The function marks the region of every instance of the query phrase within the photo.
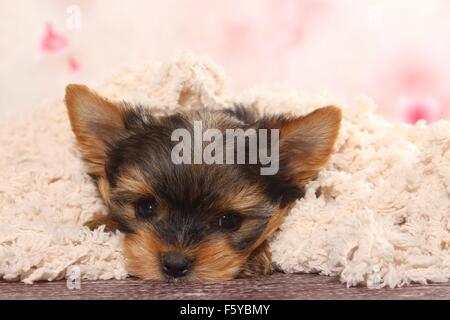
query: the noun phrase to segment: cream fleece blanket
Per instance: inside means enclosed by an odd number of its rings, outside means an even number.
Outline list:
[[[399,286],[413,282],[448,282],[450,274],[450,122],[441,121],[429,126],[420,123],[415,126],[403,124],[393,125],[375,114],[376,107],[370,99],[362,97],[347,101],[325,96],[309,96],[283,86],[257,87],[234,96],[227,90],[224,72],[208,59],[183,53],[171,63],[142,65],[136,68],[123,68],[104,85],[98,88],[99,92],[109,97],[147,104],[152,107],[187,108],[202,105],[215,108],[236,103],[254,104],[267,112],[290,111],[301,115],[324,105],[335,104],[343,109],[344,118],[335,153],[317,180],[309,184],[305,198],[298,201],[271,243],[274,264],[285,272],[310,272],[339,276],[346,285],[364,284],[370,287]],[[19,280],[29,283],[39,280],[53,280],[65,278],[69,266],[78,266],[84,279],[126,278],[121,251],[121,234],[108,234],[102,230],[90,231],[81,225],[94,213],[104,209],[82,165],[75,148],[64,105],[61,100],[33,115],[2,124],[0,130],[0,279]]]

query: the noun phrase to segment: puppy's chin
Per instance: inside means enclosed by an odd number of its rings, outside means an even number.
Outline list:
[[[191,282],[214,283],[221,282],[235,278],[248,258],[248,253],[240,253],[232,249],[226,240],[217,237],[205,240],[193,247],[182,249],[182,252],[196,258],[191,269],[185,277],[174,279],[166,276],[161,270],[160,255],[164,252],[169,252],[178,248],[165,245],[153,231],[140,229],[134,233],[126,235],[124,242],[124,254],[126,262],[126,268],[131,275],[147,280],[151,280],[183,282]]]

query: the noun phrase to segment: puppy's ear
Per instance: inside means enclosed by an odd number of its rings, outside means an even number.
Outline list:
[[[316,176],[318,172],[326,163],[332,154],[334,145],[339,132],[342,117],[340,108],[331,106],[318,109],[308,115],[286,121],[280,128],[280,162],[285,164],[285,169],[289,175],[293,178],[298,187],[303,187],[308,181]]]
[[[87,162],[89,173],[98,177],[105,175],[104,167],[106,159],[106,153],[108,149],[121,135],[125,131],[124,119],[125,111],[123,106],[112,102],[102,97],[84,85],[79,85],[71,84],[66,87],[66,91],[65,100],[72,129],[75,134],[78,146],[83,158]]]
[[[279,143],[280,175],[283,180],[288,180],[298,188],[303,188],[307,182],[316,176],[318,172],[326,163],[333,151],[334,144],[338,135],[342,116],[339,108],[331,106],[320,108],[309,114],[301,117],[271,119],[270,127],[279,129],[280,139]]]

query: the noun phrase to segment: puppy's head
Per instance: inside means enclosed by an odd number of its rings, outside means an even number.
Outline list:
[[[109,101],[84,86],[71,85],[66,88],[66,103],[71,124],[82,156],[113,218],[125,235],[124,252],[129,273],[145,279],[157,279],[180,278],[195,281],[219,281],[232,278],[237,275],[253,251],[267,239],[279,226],[284,214],[296,200],[303,195],[305,184],[314,177],[329,158],[338,133],[341,117],[339,109],[332,107],[323,108],[303,117],[291,117],[283,116],[258,118],[254,114],[243,109],[216,111],[193,111],[164,116],[155,116],[150,109],[131,107],[126,104]],[[279,129],[279,169],[275,175],[260,175],[260,162],[254,164],[174,164],[172,152],[177,142],[172,141],[172,133],[179,128],[192,133],[195,120],[201,122],[203,130],[213,128],[224,134],[227,129]]]

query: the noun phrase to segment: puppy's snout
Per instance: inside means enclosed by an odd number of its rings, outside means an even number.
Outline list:
[[[181,253],[177,252],[171,252],[167,253],[162,253],[161,258],[162,269],[165,274],[171,277],[177,278],[182,277],[187,275],[189,271],[193,261],[193,259]]]

